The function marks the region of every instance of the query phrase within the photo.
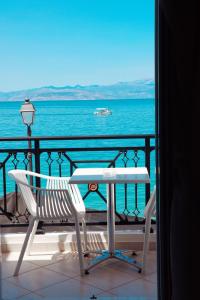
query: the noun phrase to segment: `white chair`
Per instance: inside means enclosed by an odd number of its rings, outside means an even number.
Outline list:
[[[142,273],[145,273],[146,269],[147,256],[149,248],[149,242],[151,226],[151,221],[152,217],[156,215],[156,187],[154,187],[154,189],[148,202],[146,206],[144,211],[145,221],[145,227],[144,240],[143,249],[142,268]]]
[[[70,219],[74,220],[75,224],[78,251],[81,275],[84,275],[84,266],[79,223],[82,223],[84,235],[84,242],[85,250],[87,250],[87,237],[85,219],[85,206],[78,188],[77,185],[68,185],[69,177],[54,177],[23,170],[10,170],[8,173],[16,182],[22,195],[22,197],[30,214],[29,226],[27,232],[22,248],[14,274],[14,277],[18,275],[23,258],[27,249],[27,254],[29,254],[30,250],[37,227],[40,220],[43,221],[53,220]],[[31,186],[28,181],[27,176],[37,177],[46,181],[46,188],[41,188]],[[36,190],[36,197],[34,198],[33,190]]]

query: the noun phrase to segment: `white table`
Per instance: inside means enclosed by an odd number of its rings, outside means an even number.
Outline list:
[[[97,257],[91,261],[89,267],[85,271],[87,274],[89,269],[102,262],[110,258],[115,258],[123,261],[133,265],[137,268],[140,273],[141,267],[135,259],[129,257],[124,255],[121,250],[115,250],[115,226],[114,193],[114,185],[118,183],[122,184],[133,183],[141,184],[149,183],[150,181],[147,169],[146,167],[139,167],[135,168],[129,167],[131,168],[80,168],[76,169],[69,181],[70,184],[85,184],[94,183],[101,184],[103,183],[107,184],[107,219],[108,241],[108,250],[101,251],[101,255]]]

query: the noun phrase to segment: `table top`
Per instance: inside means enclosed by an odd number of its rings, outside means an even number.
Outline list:
[[[132,167],[129,167],[125,168],[79,168],[75,170],[69,181],[69,183],[73,184],[92,183],[149,183],[150,181],[148,171],[146,167],[138,167],[136,168]]]

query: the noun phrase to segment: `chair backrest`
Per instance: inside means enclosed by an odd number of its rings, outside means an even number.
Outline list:
[[[154,186],[154,189],[147,204],[145,208],[144,213],[145,218],[155,216],[156,214],[156,186]]]
[[[78,187],[76,184],[70,184],[69,187],[70,194],[72,199],[73,204],[76,210],[82,213],[85,213],[85,205],[84,203]]]
[[[53,219],[70,218],[74,216],[77,212],[82,215],[86,214],[85,213],[85,206],[79,190],[77,185],[68,185],[69,177],[59,177],[47,176],[39,174],[24,170],[13,170],[8,172],[9,176],[11,176],[16,182],[21,192],[24,201],[30,213],[35,217],[39,219]],[[46,188],[37,189],[37,195],[35,200],[33,193],[30,187],[26,175],[43,178],[46,180]]]
[[[51,188],[53,189],[41,189],[37,191],[37,213],[36,215],[38,219],[49,220],[59,220],[69,218],[73,218],[76,212],[74,208],[70,194],[68,190],[63,188],[64,189],[55,189]]]
[[[64,196],[66,197],[70,197],[70,201],[72,205],[72,209],[79,212],[80,214],[80,212],[84,214],[85,212],[85,205],[84,203],[78,187],[76,184],[68,184],[70,177],[66,178],[66,177],[62,179],[61,177],[57,178],[56,177],[52,177],[47,180],[47,189],[55,189],[66,190],[70,193]]]
[[[29,184],[26,176],[27,172],[25,170],[21,170],[15,169],[17,170],[12,170],[8,172],[9,176],[13,178],[17,184],[19,188],[26,206],[31,215],[36,216],[36,202],[30,187],[26,186],[27,185]],[[25,185],[21,184],[24,183],[27,184]],[[21,181],[22,183],[20,183]]]

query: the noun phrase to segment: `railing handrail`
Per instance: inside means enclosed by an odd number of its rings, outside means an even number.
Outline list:
[[[20,141],[37,140],[43,141],[52,140],[94,140],[99,139],[97,140],[106,139],[133,139],[138,139],[151,138],[155,138],[155,134],[128,134],[124,135],[91,135],[83,136],[85,135],[77,136],[38,136],[26,137],[0,137],[0,142]]]
[[[145,145],[143,146],[125,146],[121,147],[119,146],[111,147],[107,146],[101,147],[85,147],[87,148],[81,147],[69,147],[71,148],[63,147],[65,148],[61,147],[57,148],[56,147],[50,148],[44,148],[40,147],[39,149],[41,153],[44,152],[81,152],[100,151],[113,151],[120,150],[118,151],[131,150],[145,150]],[[25,153],[30,152],[34,154],[37,150],[37,148],[30,148],[32,149],[26,148],[15,148],[9,149],[0,149],[0,153],[14,153],[18,152],[21,153]],[[154,150],[155,148],[155,146],[150,146],[150,151]]]

